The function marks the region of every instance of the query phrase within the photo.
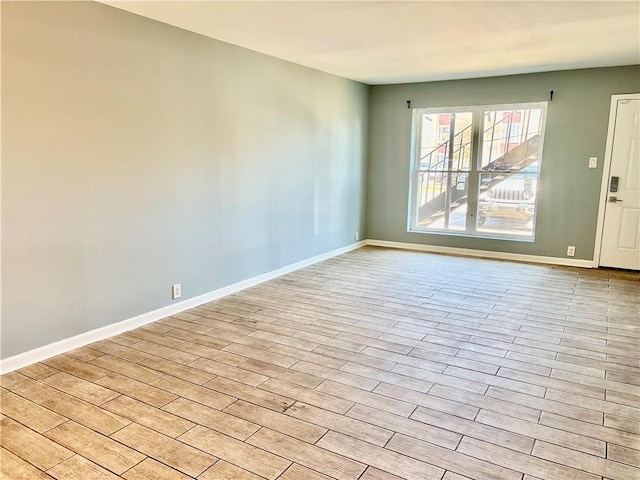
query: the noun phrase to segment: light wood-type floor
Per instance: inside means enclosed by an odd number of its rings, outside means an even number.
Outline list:
[[[640,423],[639,278],[637,273],[544,266],[371,248],[363,248],[186,312],[2,376],[1,381],[2,479],[36,480],[47,478],[82,480],[105,479],[297,480],[498,479],[632,480],[640,478]]]

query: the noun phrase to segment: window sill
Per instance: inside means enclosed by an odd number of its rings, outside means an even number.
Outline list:
[[[410,228],[406,231],[409,233],[446,236],[483,239],[484,240],[493,240],[517,242],[528,243],[535,243],[535,236],[517,236],[515,235],[511,236],[507,235],[495,236],[482,233],[477,233],[459,232],[447,230],[417,229]]]

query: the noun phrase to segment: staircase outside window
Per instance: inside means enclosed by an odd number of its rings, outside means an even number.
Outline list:
[[[414,142],[412,152],[412,169],[410,195],[409,232],[443,233],[533,241],[535,232],[536,209],[546,110],[546,103],[441,109],[413,109]]]

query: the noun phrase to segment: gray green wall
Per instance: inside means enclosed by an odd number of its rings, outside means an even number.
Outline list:
[[[364,238],[563,257],[568,244],[577,245],[577,259],[591,259],[611,94],[640,91],[640,66],[418,84],[369,87],[207,38],[93,2],[2,2],[2,327],[1,357],[4,358],[171,304],[169,285],[180,282],[186,299],[352,243],[356,231]],[[411,118],[405,102],[410,98],[414,107],[461,106],[546,100],[550,89],[557,93],[549,107],[541,180],[536,243],[529,243],[410,233],[406,232]],[[598,170],[585,168],[589,156],[600,158]]]
[[[368,91],[367,86],[239,48],[93,2],[2,2],[2,354],[4,358],[171,304],[170,284],[182,283],[183,300],[352,243],[356,231],[364,232],[364,197]]]
[[[367,195],[367,237],[372,239],[565,258],[567,244],[576,246],[576,259],[593,259],[598,208],[608,123],[611,95],[640,92],[640,66],[581,70],[477,79],[371,87],[369,111],[369,153]],[[411,110],[407,109],[406,100],[412,100],[412,107],[468,106],[540,101],[548,100],[550,90],[554,90],[553,102],[549,102],[540,179],[535,243],[531,243],[407,232],[407,219],[411,137]],[[587,169],[587,161],[592,155],[599,158],[598,169]]]

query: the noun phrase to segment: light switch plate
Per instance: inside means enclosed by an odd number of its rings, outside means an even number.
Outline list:
[[[588,166],[592,169],[597,168],[597,157],[590,157]]]

